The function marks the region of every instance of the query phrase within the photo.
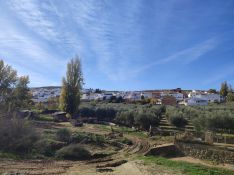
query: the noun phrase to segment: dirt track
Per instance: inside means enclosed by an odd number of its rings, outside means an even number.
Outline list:
[[[9,174],[14,173],[28,174],[32,175],[47,174],[55,174],[57,175],[62,174],[77,175],[81,174],[83,175],[104,174],[102,175],[117,174],[123,175],[128,174],[128,175],[132,174],[137,175],[146,174],[141,171],[147,172],[145,166],[141,163],[137,163],[133,160],[131,160],[132,155],[138,154],[142,154],[147,151],[150,147],[149,143],[145,140],[134,137],[132,139],[134,144],[131,146],[127,146],[115,154],[107,157],[98,159],[99,160],[86,161],[80,162],[82,161],[53,161],[31,160],[24,161],[8,160],[4,160],[4,159],[0,161],[0,172],[4,172]]]

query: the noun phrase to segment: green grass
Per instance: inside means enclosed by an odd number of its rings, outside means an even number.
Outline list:
[[[142,137],[140,138],[145,138],[147,137],[147,133],[142,131],[136,131],[131,128],[122,126],[112,126],[112,129],[117,132],[122,132],[124,134],[128,134],[133,136]],[[97,125],[97,127],[106,131],[111,131],[111,126],[107,125],[99,125],[101,124]]]
[[[49,115],[45,115],[41,114],[38,118],[37,120],[44,121],[53,121],[53,117]]]
[[[1,152],[0,150],[0,158],[4,158],[17,160],[21,158],[19,156],[12,153],[5,152]]]
[[[175,161],[160,157],[150,156],[144,157],[146,156],[139,156],[138,159],[142,160],[147,164],[152,164],[150,163],[156,164],[160,166],[166,167],[177,172],[179,172],[186,175],[234,175],[234,171],[220,168],[215,168],[202,165],[198,164],[189,163],[181,161]]]

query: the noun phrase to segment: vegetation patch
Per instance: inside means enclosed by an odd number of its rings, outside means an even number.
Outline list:
[[[44,114],[40,114],[36,119],[40,121],[51,121],[52,122],[53,121],[53,117],[49,115]]]
[[[62,129],[57,130],[56,135],[57,140],[64,142],[69,142],[71,138],[71,131],[69,129],[65,128],[60,128]]]
[[[50,157],[55,155],[56,150],[60,149],[61,148],[67,144],[64,142],[58,141],[51,139],[41,139],[43,140],[39,140],[35,145],[36,152],[43,155]]]
[[[5,152],[10,152],[20,154],[27,154],[31,153],[35,142],[40,139],[38,133],[36,133],[35,129],[31,126],[29,122],[22,119],[4,119],[0,118],[0,136],[1,140],[0,145],[0,150],[4,151]]]
[[[139,156],[138,159],[142,160],[147,164],[151,163],[166,167],[173,170],[181,172],[182,174],[189,175],[229,175],[234,175],[234,171],[230,170],[223,169],[219,168],[215,168],[202,165],[198,164],[189,163],[181,161],[175,161],[160,157],[148,156]]]
[[[58,158],[70,160],[86,160],[90,158],[91,158],[91,153],[83,147],[81,145],[77,144],[72,144],[62,148],[56,152],[56,157]]]

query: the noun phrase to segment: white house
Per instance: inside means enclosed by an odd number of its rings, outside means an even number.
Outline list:
[[[194,90],[188,94],[188,97],[191,98],[198,98],[205,99],[209,102],[220,102],[222,100],[220,94],[209,93],[205,92],[198,92]]]
[[[220,102],[221,100],[221,96],[218,94],[212,94],[209,93],[205,94],[200,94],[195,96],[198,98],[206,99],[208,102]]]
[[[87,94],[82,94],[81,99],[82,100],[89,100],[89,95]]]
[[[131,92],[127,93],[124,97],[124,99],[131,101],[136,101],[141,100],[141,93],[137,92]]]
[[[152,98],[152,92],[143,92],[142,91],[141,96],[144,96],[145,100],[146,99]]]
[[[30,89],[32,96],[32,100],[35,102],[47,102],[49,98],[54,97],[59,97],[61,92],[61,88],[57,87],[51,88],[45,87],[41,87],[43,88],[34,88]]]
[[[102,94],[97,94],[96,92],[95,96],[95,100],[103,100],[104,95]]]
[[[195,90],[191,90],[193,91],[188,93],[188,98],[192,98],[198,96],[196,95],[202,94],[198,92]]]
[[[172,92],[166,93],[162,92],[161,95],[162,98],[166,96],[170,96],[175,97],[177,101],[182,101],[184,98],[184,94],[177,92]]]
[[[199,98],[193,97],[191,98],[190,98],[185,101],[185,105],[188,106],[204,106],[208,105],[208,100],[206,99]]]

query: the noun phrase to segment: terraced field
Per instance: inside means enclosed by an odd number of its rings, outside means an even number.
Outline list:
[[[179,128],[173,125],[167,120],[165,116],[162,116],[161,120],[160,121],[159,127],[162,132],[168,133],[172,135],[174,135],[174,133],[187,131],[194,132],[194,127],[191,122],[191,121],[188,120],[188,124],[183,128]]]

